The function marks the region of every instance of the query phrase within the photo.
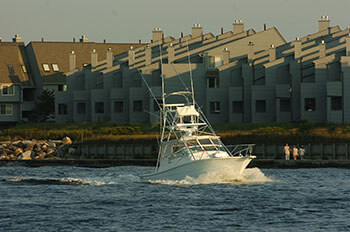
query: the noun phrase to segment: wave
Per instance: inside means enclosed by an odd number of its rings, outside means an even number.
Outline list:
[[[201,175],[197,178],[193,178],[188,176],[185,179],[176,181],[172,180],[161,180],[149,181],[150,183],[159,184],[186,186],[187,185],[192,185],[215,184],[229,184],[233,185],[250,184],[261,184],[269,182],[275,181],[265,176],[263,172],[258,168],[249,168],[244,170],[244,171],[241,175],[223,170],[219,173],[209,173]]]
[[[115,184],[115,182],[110,182],[91,180],[86,180],[78,178],[70,178],[72,177],[64,178],[55,178],[35,177],[16,177],[12,178],[6,178],[1,180],[5,182],[18,183],[28,183],[35,184],[56,185],[100,185]]]

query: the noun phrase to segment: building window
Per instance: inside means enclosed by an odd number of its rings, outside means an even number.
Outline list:
[[[58,85],[58,91],[62,92],[63,91],[67,91],[67,85]]]
[[[232,111],[234,113],[243,113],[243,101],[232,101],[232,108],[233,106]]]
[[[161,106],[162,108],[162,99],[156,99],[158,100],[154,100],[153,104],[154,112],[158,112],[160,109]]]
[[[67,115],[67,104],[58,104],[58,114],[61,115]]]
[[[255,104],[256,112],[257,113],[265,113],[266,111],[266,101],[264,100],[256,100],[256,106]]]
[[[11,96],[15,94],[14,85],[2,85],[1,91],[2,89],[2,95],[7,96]]]
[[[52,68],[54,72],[59,72],[59,69],[58,64],[52,64]]]
[[[23,73],[27,73],[27,70],[25,65],[23,65],[21,66]]]
[[[331,97],[331,110],[334,111],[341,111],[342,109],[342,97]]]
[[[316,103],[315,98],[305,98],[305,111],[309,111],[310,112],[315,111],[316,104],[314,103]]]
[[[12,115],[13,113],[13,105],[11,104],[0,104],[0,115]]]
[[[213,114],[219,114],[220,112],[220,102],[210,102],[210,113]]]
[[[115,101],[114,104],[114,112],[117,113],[122,113],[123,111],[123,101]]]
[[[50,68],[48,64],[43,64],[43,70],[46,72],[50,72]]]
[[[14,74],[15,73],[14,66],[12,65],[8,65],[8,69],[10,74]]]
[[[290,99],[280,99],[280,112],[289,112],[291,111],[290,106]]]
[[[84,103],[77,103],[77,113],[80,114],[85,114],[86,112],[86,104]]]
[[[143,108],[142,101],[134,101],[133,104],[133,111],[136,112],[142,112],[143,110]]]
[[[96,114],[103,113],[104,113],[104,102],[95,102],[95,112]]]
[[[208,82],[208,88],[219,88],[219,79],[218,75],[217,77],[211,77],[211,76],[207,78]]]

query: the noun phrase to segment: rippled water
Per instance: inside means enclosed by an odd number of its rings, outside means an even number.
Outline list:
[[[71,167],[48,167],[32,168],[21,166],[6,166],[0,168],[0,231],[350,231],[350,192],[349,169],[248,169],[242,178],[223,176],[208,176],[180,181],[141,182],[138,175],[153,171],[151,167],[119,167],[99,169]]]

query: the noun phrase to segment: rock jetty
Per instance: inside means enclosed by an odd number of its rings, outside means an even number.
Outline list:
[[[63,158],[67,154],[73,155],[76,150],[72,145],[72,141],[69,137],[65,137],[61,140],[30,140],[10,141],[0,142],[0,160],[29,160],[56,159]]]

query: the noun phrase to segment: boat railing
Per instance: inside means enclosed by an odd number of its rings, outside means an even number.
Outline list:
[[[253,147],[256,145],[254,144],[239,144],[235,145],[230,145],[226,146],[229,150],[231,154],[231,155],[236,156],[238,155],[243,156],[251,155],[253,150]]]

